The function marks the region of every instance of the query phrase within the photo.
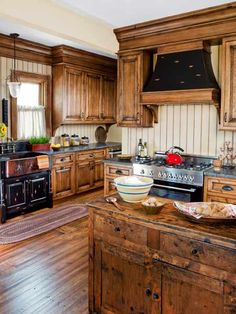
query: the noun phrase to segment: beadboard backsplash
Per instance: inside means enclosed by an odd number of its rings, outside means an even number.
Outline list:
[[[215,156],[219,154],[219,149],[226,140],[231,142],[236,151],[236,132],[218,130],[218,117],[216,108],[212,105],[201,104],[203,105],[195,104],[197,105],[166,105],[160,106],[158,122],[154,128],[122,128],[122,143],[123,153],[136,154],[136,148],[139,138],[141,138],[148,143],[149,154],[153,155],[154,151],[165,151],[172,146],[176,145],[181,147],[184,149],[185,153]]]

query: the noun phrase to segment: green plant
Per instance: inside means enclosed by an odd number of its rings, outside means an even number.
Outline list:
[[[29,139],[29,143],[32,144],[45,144],[49,143],[50,139],[50,138],[42,136],[40,137],[32,137]]]

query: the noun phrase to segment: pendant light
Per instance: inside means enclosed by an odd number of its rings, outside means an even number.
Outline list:
[[[10,94],[13,98],[17,98],[19,95],[20,91],[21,83],[17,77],[16,72],[16,38],[20,37],[18,36],[20,35],[16,33],[12,33],[11,32],[10,37],[13,38],[14,46],[14,50],[13,65],[13,69],[11,74],[7,79],[7,83],[9,90]]]

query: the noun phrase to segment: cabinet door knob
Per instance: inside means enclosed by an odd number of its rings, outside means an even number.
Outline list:
[[[227,191],[233,191],[234,190],[232,186],[231,186],[226,185],[222,187],[222,190]]]
[[[153,293],[153,298],[154,300],[158,300],[159,298],[159,294],[157,293]]]
[[[193,255],[197,255],[199,253],[198,250],[199,249],[194,248],[193,250],[192,248],[191,254]]]
[[[114,230],[116,232],[120,232],[120,228],[119,227],[115,227]]]
[[[151,288],[147,288],[145,291],[146,296],[148,296],[148,297],[152,295],[152,291]]]

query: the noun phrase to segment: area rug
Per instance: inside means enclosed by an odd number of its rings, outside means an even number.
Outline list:
[[[65,205],[51,210],[45,213],[37,214],[31,217],[28,217],[21,220],[10,223],[5,224],[0,226],[0,244],[6,244],[18,242],[52,230],[75,220],[79,219],[88,215],[88,211],[85,205],[73,204],[75,205]]]

